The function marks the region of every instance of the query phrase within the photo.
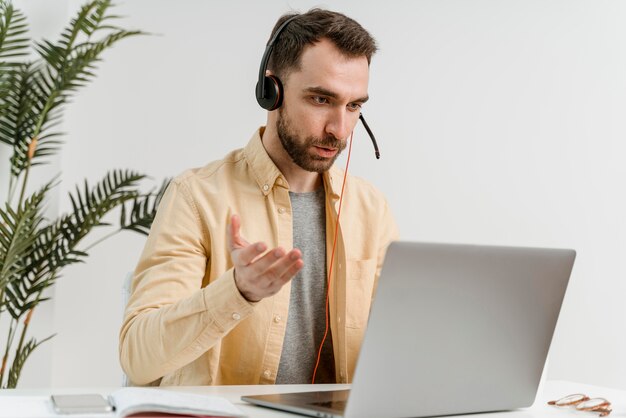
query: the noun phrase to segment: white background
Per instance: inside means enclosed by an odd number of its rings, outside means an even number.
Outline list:
[[[317,5],[344,12],[361,23],[378,39],[380,50],[371,64],[370,98],[363,111],[378,140],[383,158],[377,162],[364,129],[357,127],[350,172],[370,180],[386,193],[405,239],[575,248],[578,256],[550,353],[548,377],[626,388],[626,289],[623,260],[626,250],[625,150],[626,118],[626,2],[619,0],[497,0],[345,1],[321,4],[309,1],[178,1],[133,0],[119,4],[117,13],[127,16],[120,24],[156,34],[123,41],[105,54],[95,81],[79,93],[66,112],[64,130],[69,133],[61,156],[47,169],[31,173],[33,185],[60,170],[63,181],[50,210],[64,212],[70,208],[66,193],[85,178],[95,182],[111,168],[131,168],[153,176],[150,186],[189,167],[200,166],[246,144],[253,131],[265,121],[265,112],[257,106],[253,94],[260,59],[269,33],[279,15],[292,9],[303,11]],[[35,313],[33,333],[40,338],[56,331],[56,337],[33,354],[24,373],[21,387],[117,386],[122,382],[117,356],[118,331],[122,313],[121,288],[125,274],[134,268],[145,238],[129,232],[115,236],[94,248],[86,264],[67,268],[56,286],[52,300]],[[71,0],[22,0],[15,3],[29,15],[34,37],[56,37],[82,2]],[[6,196],[7,147],[1,146],[0,194]]]

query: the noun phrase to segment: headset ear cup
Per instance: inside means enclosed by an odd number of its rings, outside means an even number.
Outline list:
[[[271,75],[265,77],[265,89],[262,93],[262,95],[257,94],[257,101],[261,107],[267,110],[271,111],[276,109],[280,107],[282,103],[283,99],[283,87],[281,82],[279,78]],[[261,86],[257,86],[257,92],[260,87]]]

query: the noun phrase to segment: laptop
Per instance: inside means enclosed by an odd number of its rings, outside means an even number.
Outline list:
[[[241,397],[244,401],[263,406],[316,417],[335,418],[401,418],[435,416],[509,410],[531,406],[534,401],[575,258],[575,250],[404,242],[396,241],[388,249],[350,390],[311,392]]]

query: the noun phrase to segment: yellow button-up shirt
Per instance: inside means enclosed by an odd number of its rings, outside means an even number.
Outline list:
[[[233,151],[223,159],[184,173],[172,181],[161,202],[144,249],[134,274],[131,293],[120,334],[120,362],[131,382],[138,385],[184,385],[273,384],[278,370],[290,301],[290,282],[276,294],[255,303],[248,302],[236,288],[227,242],[228,224],[232,214],[239,214],[242,221],[240,234],[250,242],[263,241],[270,247],[292,248],[292,217],[288,183],[268,155],[261,140],[264,128],[260,128],[244,149]],[[351,382],[368,316],[372,297],[388,244],[397,237],[397,229],[385,199],[372,185],[356,177],[347,176],[330,288],[330,319],[337,383]],[[326,238],[327,260],[329,265],[344,172],[334,167],[323,175],[326,199]]]

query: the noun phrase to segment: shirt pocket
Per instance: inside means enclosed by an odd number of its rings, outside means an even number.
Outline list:
[[[370,308],[376,269],[376,259],[365,259],[361,260],[348,260],[346,264],[346,293],[347,297],[346,304],[346,327],[351,328],[362,328],[366,325],[369,315]]]

